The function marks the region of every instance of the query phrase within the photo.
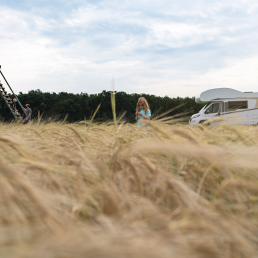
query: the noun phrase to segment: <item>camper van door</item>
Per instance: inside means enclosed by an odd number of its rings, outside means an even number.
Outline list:
[[[208,119],[210,119],[214,117],[219,113],[221,109],[220,105],[222,104],[218,103],[212,103],[212,104],[208,106],[209,107],[205,110],[204,114],[205,114],[206,121]]]

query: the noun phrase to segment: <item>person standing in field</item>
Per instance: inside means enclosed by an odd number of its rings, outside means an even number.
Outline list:
[[[25,119],[23,119],[22,123],[26,124],[27,123],[31,121],[31,117],[32,111],[30,107],[30,104],[26,104],[25,106],[27,107],[23,109],[25,109],[26,116]]]
[[[139,127],[143,125],[143,123],[141,123],[141,120],[150,120],[151,116],[151,113],[150,108],[147,101],[144,97],[140,97],[138,100],[136,108],[136,116],[135,118],[137,122],[138,120],[137,126]]]

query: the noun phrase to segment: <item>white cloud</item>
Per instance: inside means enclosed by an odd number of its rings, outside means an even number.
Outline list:
[[[9,7],[0,6],[0,13],[2,22],[0,32],[0,60],[3,70],[15,91],[26,91],[39,88],[44,91],[64,91],[77,93],[82,92],[93,93],[111,89],[110,82],[113,76],[116,82],[116,89],[131,93],[135,92],[174,96],[192,96],[205,89],[216,87],[231,87],[240,90],[255,90],[258,84],[258,79],[256,75],[258,60],[257,40],[258,4],[254,0],[216,1],[206,1],[202,0],[190,1],[155,1],[150,0],[135,1],[103,1],[98,4],[85,4],[70,10],[62,10],[62,5],[59,16],[50,15],[47,8],[32,8],[33,11],[15,10]]]

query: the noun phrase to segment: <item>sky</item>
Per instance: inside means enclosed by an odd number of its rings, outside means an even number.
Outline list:
[[[31,90],[39,89],[44,92],[99,93],[105,90],[112,90],[112,78],[114,78],[115,90],[130,93],[145,93],[161,96],[178,97],[195,96],[208,89],[226,87],[242,91],[258,91],[258,0],[252,0],[147,0],[47,0],[43,1],[31,0],[0,0],[0,15],[1,19],[0,34],[0,63],[4,74],[15,92],[21,92],[25,93]]]

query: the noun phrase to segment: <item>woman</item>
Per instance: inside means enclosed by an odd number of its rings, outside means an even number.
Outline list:
[[[151,113],[150,108],[147,101],[144,97],[140,97],[138,100],[136,108],[136,121],[138,121],[137,126],[139,127],[143,125],[143,123],[141,123],[141,120],[150,120],[151,116]]]

